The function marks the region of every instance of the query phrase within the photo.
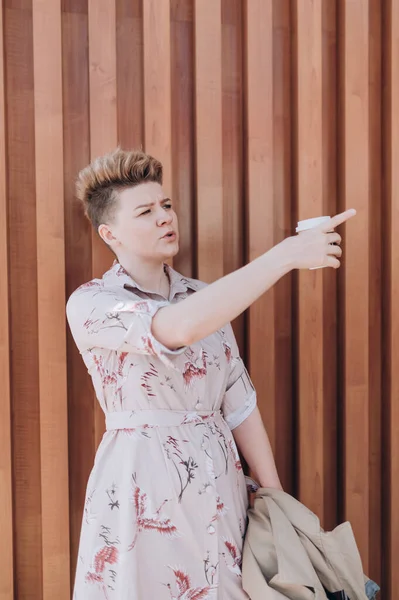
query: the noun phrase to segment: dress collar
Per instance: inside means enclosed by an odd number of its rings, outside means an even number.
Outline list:
[[[146,294],[159,295],[155,292],[144,288],[137,283],[117,260],[115,260],[112,267],[103,276],[106,285],[116,285],[121,287],[132,288],[140,291]],[[189,289],[197,291],[198,287],[195,281],[184,277],[167,264],[164,264],[165,271],[168,275],[170,282],[170,298],[173,298],[176,294],[185,292]]]

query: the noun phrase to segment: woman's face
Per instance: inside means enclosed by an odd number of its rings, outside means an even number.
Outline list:
[[[124,257],[132,258],[133,256],[146,261],[156,261],[161,262],[176,255],[179,248],[178,220],[170,199],[166,197],[160,184],[153,182],[148,182],[130,188],[126,188],[119,192],[118,203],[112,223],[101,225],[99,229],[99,234],[111,247],[119,258]]]

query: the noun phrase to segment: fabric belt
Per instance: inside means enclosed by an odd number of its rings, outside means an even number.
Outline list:
[[[116,430],[132,429],[140,427],[166,427],[205,423],[218,420],[224,420],[220,410],[212,411],[184,411],[155,409],[155,410],[122,411],[120,412],[109,412],[105,414],[107,431]]]

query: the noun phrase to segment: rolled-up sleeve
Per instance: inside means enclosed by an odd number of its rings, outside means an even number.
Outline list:
[[[239,426],[252,412],[255,408],[257,403],[256,393],[255,389],[243,362],[239,354],[238,348],[233,331],[230,325],[225,328],[226,339],[230,347],[230,369],[224,397],[222,403],[222,411],[224,418],[231,430]]]
[[[133,299],[127,300],[110,290],[93,285],[89,287],[84,286],[75,291],[69,299],[66,308],[67,318],[73,338],[80,352],[96,347],[118,351],[122,351],[155,356],[169,364],[168,356],[178,355],[185,351],[185,347],[174,350],[169,349],[156,340],[151,331],[152,320],[157,311],[164,306],[168,305],[168,302],[156,302],[152,300]]]

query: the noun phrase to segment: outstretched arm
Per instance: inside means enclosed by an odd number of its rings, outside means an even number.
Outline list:
[[[338,268],[340,264],[341,248],[335,244],[340,242],[340,236],[332,230],[356,214],[355,210],[348,210],[318,227],[288,238],[245,266],[220,279],[177,304],[172,304],[160,309],[154,316],[152,323],[152,332],[155,338],[166,347],[173,349],[192,344],[206,337],[233,320],[276,283],[280,278],[293,269],[300,268],[306,269],[314,267],[327,266]]]

